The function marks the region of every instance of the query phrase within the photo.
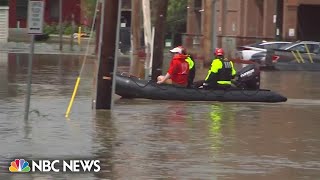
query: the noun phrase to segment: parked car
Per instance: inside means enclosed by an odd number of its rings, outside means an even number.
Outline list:
[[[312,41],[299,41],[289,44],[286,45],[278,49],[282,50],[295,51],[299,51],[301,53],[308,53],[319,54],[320,52],[320,42]]]
[[[274,53],[273,51],[272,62],[274,63],[278,61],[284,62],[288,62],[294,60],[296,60],[292,51],[302,53],[301,57],[305,58],[303,59],[310,58],[308,54],[305,54],[308,52],[314,56],[315,55],[319,55],[320,53],[320,42],[310,41],[298,41],[283,46],[277,49],[273,49]],[[261,65],[261,66],[265,66],[266,54],[268,52],[260,52],[252,55],[250,61],[255,62]]]
[[[297,59],[303,61],[308,60],[312,60],[315,58],[317,62],[320,62],[319,58],[320,54],[320,42],[312,41],[300,41],[293,43],[285,46],[276,50],[275,51],[272,58],[277,62],[286,62],[297,61]]]
[[[260,52],[266,52],[268,48],[269,49],[277,49],[283,46],[291,43],[292,42],[278,41],[274,41],[266,42],[268,41],[264,41],[239,47],[238,46],[236,54],[236,58],[239,58],[243,60],[248,60],[252,59],[252,55],[253,55]]]
[[[260,65],[261,66],[265,66],[265,61],[267,52],[263,51],[264,52],[259,52],[252,55],[250,61],[251,61]]]

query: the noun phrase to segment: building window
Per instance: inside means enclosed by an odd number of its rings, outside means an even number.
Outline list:
[[[131,0],[122,0],[122,9],[131,9]]]
[[[58,21],[59,17],[59,5],[60,1],[54,0],[50,0],[48,3],[50,14],[50,18],[53,20]]]
[[[194,7],[197,11],[198,10],[202,9],[202,0],[194,0]]]
[[[28,8],[28,0],[16,0],[16,16],[17,20],[26,20],[27,16]]]

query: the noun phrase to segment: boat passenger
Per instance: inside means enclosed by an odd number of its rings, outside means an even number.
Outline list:
[[[195,64],[193,57],[189,54],[187,52],[185,48],[181,46],[179,46],[182,50],[182,54],[186,55],[186,59],[185,59],[188,64],[189,64],[189,68],[188,83],[187,87],[192,87],[195,76],[196,71]]]
[[[171,84],[179,86],[185,87],[188,85],[189,65],[186,61],[186,55],[183,54],[182,51],[181,47],[176,47],[169,51],[172,53],[173,53],[173,57],[170,63],[170,66],[166,75],[162,75],[157,77],[157,83],[160,84],[164,83],[167,84]]]
[[[221,48],[216,48],[214,55],[215,55],[215,59],[213,59],[212,63],[204,82],[201,88],[210,89],[223,89],[230,88],[232,83],[231,80],[235,77],[236,73],[233,63],[226,58],[224,58],[224,50]]]

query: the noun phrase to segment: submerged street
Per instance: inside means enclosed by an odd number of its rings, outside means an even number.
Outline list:
[[[89,58],[86,63],[72,111],[69,120],[64,117],[82,63],[83,57],[67,55],[35,55],[33,67],[32,91],[29,121],[24,121],[24,108],[27,78],[28,54],[1,54],[0,65],[0,142],[2,146],[0,149],[1,179],[131,179],[177,179],[252,180],[288,179],[293,180],[317,180],[320,175],[320,92],[320,72],[261,72],[261,88],[270,89],[289,98],[286,103],[231,103],[209,102],[184,102],[116,99],[114,111],[92,111],[92,100],[94,92],[95,60]],[[102,168],[99,173],[70,174],[56,173],[9,174],[7,167],[14,158],[39,159],[97,159],[101,161]],[[196,79],[204,78],[207,72],[207,68],[197,71]],[[120,70],[127,69],[122,66]]]

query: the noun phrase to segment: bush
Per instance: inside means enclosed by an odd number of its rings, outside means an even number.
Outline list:
[[[50,25],[46,24],[44,26],[44,33],[47,34],[56,34],[57,32],[57,25],[54,23]]]
[[[44,34],[58,34],[60,33],[60,29],[59,24],[55,23],[50,23],[52,24],[45,24],[44,27]],[[64,35],[70,35],[74,33],[78,33],[78,30],[79,26],[77,25],[75,25],[74,30],[71,23],[66,23],[66,22],[62,24],[62,30]],[[89,34],[90,32],[90,28],[85,26],[81,26],[81,33]]]
[[[75,33],[75,28],[73,31],[73,28],[71,24],[69,24],[65,26],[64,30],[64,34],[66,35],[70,35],[74,33]]]

